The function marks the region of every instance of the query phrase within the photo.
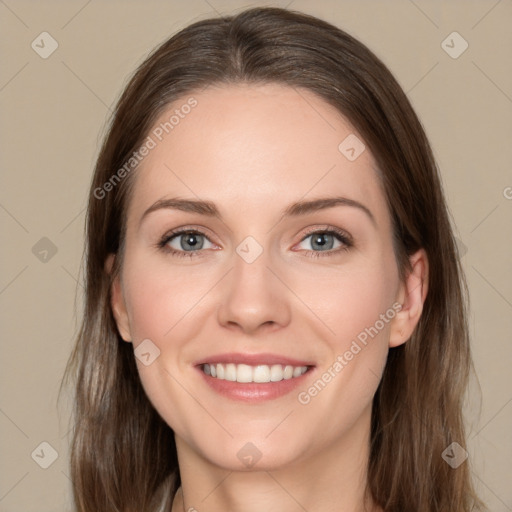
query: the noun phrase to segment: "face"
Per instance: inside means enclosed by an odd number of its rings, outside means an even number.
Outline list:
[[[372,399],[384,368],[389,345],[402,343],[410,333],[397,304],[404,302],[405,290],[399,279],[393,248],[390,217],[372,156],[352,126],[333,108],[310,92],[271,84],[212,87],[173,103],[157,122],[149,135],[155,144],[139,166],[127,214],[127,231],[123,268],[114,286],[113,307],[120,335],[135,347],[141,383],[155,408],[174,431],[178,443],[206,461],[230,470],[248,467],[257,459],[259,468],[282,467],[340,447],[368,431]],[[161,126],[179,109],[179,121],[166,133]],[[192,96],[197,103],[191,108],[182,108]]]

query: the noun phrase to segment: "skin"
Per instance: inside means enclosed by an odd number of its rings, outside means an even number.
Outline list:
[[[407,342],[420,317],[427,290],[428,261],[422,249],[411,257],[413,272],[401,283],[392,246],[391,219],[369,149],[350,162],[337,147],[355,129],[332,107],[310,92],[274,84],[214,86],[193,95],[199,104],[146,156],[137,172],[133,196],[128,207],[126,249],[123,267],[112,288],[112,306],[121,337],[136,347],[147,337],[160,349],[160,355],[149,367],[136,360],[143,387],[154,406],[175,433],[182,483],[172,511],[325,511],[357,512],[363,510],[372,399],[380,381],[389,348]],[[256,404],[237,402],[213,392],[193,365],[200,358],[226,352],[257,353],[268,352],[313,361],[316,366],[299,389],[277,399]],[[347,350],[360,332],[373,325],[395,302],[404,306],[379,332],[306,406],[297,400],[297,392],[307,390]],[[203,247],[194,258],[178,258],[155,247],[164,234],[181,226],[206,232]],[[343,195],[368,207],[376,223],[359,207],[337,206],[298,217],[282,218],[282,210],[295,201]],[[140,224],[144,211],[161,198],[179,197],[214,201],[223,217],[217,218],[166,208],[149,213]],[[329,255],[316,247],[305,229],[325,230],[330,225],[350,234],[355,244],[346,251],[335,251],[344,244],[333,238]],[[238,245],[250,234],[264,250],[254,262],[248,263],[235,252]],[[236,454],[249,441],[262,453],[254,467],[245,467]],[[171,104],[156,126],[186,102],[186,98]],[[168,243],[178,251],[183,237]],[[381,510],[369,501],[367,510]],[[308,255],[313,252],[321,253],[317,259]],[[106,262],[110,269],[114,254]]]

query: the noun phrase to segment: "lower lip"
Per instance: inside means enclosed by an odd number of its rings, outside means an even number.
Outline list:
[[[233,400],[255,403],[276,399],[289,393],[305,382],[303,381],[307,378],[313,370],[312,366],[307,372],[298,377],[282,380],[277,382],[259,383],[242,383],[215,378],[205,374],[201,366],[198,369],[205,381],[213,390],[222,395]]]

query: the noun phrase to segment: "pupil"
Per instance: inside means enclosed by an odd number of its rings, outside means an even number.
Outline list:
[[[321,245],[321,246],[325,244],[324,235],[318,235],[316,240],[317,244]]]
[[[193,233],[190,233],[184,236],[185,240],[185,244],[187,247],[187,245],[193,248],[200,244],[199,243],[197,240],[197,235]],[[185,249],[186,249],[186,247],[182,247]]]
[[[320,248],[328,248],[328,249],[332,248],[332,243],[330,244],[326,241],[326,237],[332,236],[333,235],[323,234],[317,234],[313,239],[313,246],[316,245]]]

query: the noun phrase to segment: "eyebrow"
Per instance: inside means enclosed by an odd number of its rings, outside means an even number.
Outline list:
[[[364,212],[376,227],[376,221],[374,216],[368,207],[357,201],[349,198],[337,196],[338,197],[331,197],[319,198],[311,200],[295,202],[286,207],[282,213],[282,217],[296,217],[305,215],[337,206],[347,206],[356,208]],[[163,198],[158,200],[145,211],[141,217],[139,225],[152,212],[162,209],[172,209],[199,214],[210,217],[216,217],[222,220],[222,216],[214,202],[203,200],[197,200],[178,198]]]

